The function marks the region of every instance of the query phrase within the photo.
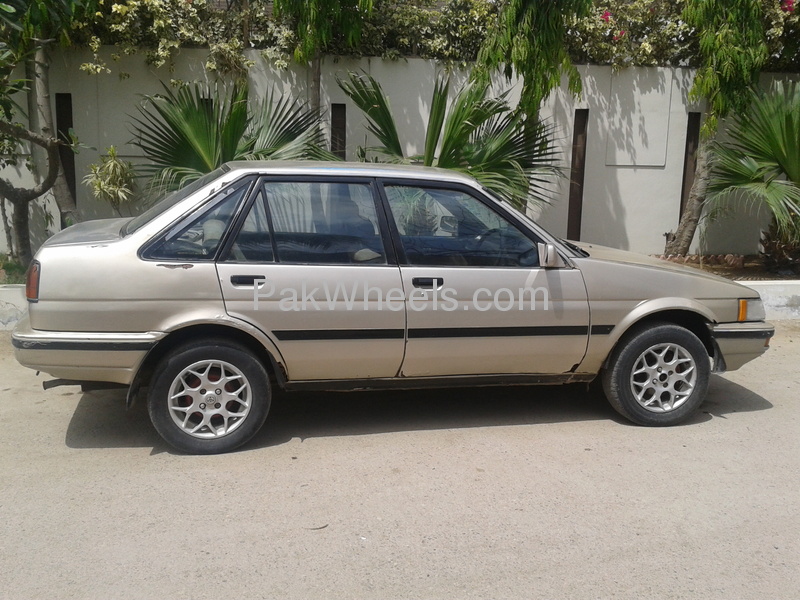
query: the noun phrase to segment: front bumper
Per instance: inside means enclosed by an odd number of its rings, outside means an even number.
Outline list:
[[[44,331],[32,329],[27,314],[17,325],[12,335],[12,342],[18,362],[26,367],[47,373],[53,377],[81,381],[97,381],[130,384],[138,368],[151,348],[167,334],[160,332],[127,333],[85,332],[64,332]]]
[[[762,355],[769,348],[769,340],[774,335],[775,327],[763,322],[748,322],[744,323],[727,323],[714,325],[709,327],[712,338],[721,356],[721,361],[717,359],[718,371],[731,370],[737,369],[748,362]]]

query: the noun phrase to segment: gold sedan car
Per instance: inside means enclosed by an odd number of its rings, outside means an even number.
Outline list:
[[[223,453],[246,443],[267,418],[273,384],[292,391],[584,382],[600,377],[611,405],[628,419],[642,425],[668,426],[686,420],[704,400],[711,372],[735,369],[764,353],[775,330],[764,322],[764,309],[756,291],[718,277],[627,252],[559,240],[461,174],[436,169],[367,164],[248,162],[228,164],[166,198],[139,217],[80,223],[55,235],[39,250],[28,276],[29,315],[16,328],[12,339],[19,363],[59,378],[45,385],[80,384],[86,388],[112,384],[128,386],[128,404],[145,391],[153,425],[168,443],[187,453]]]

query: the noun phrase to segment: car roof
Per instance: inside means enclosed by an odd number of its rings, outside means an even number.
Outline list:
[[[332,175],[358,177],[410,178],[464,183],[475,187],[476,181],[467,175],[452,170],[414,165],[331,161],[271,161],[231,161],[224,165],[225,170],[252,172],[279,175],[301,175],[312,176],[316,175],[327,176]]]

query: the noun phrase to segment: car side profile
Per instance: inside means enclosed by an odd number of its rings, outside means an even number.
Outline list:
[[[170,195],[138,217],[84,222],[54,235],[38,251],[27,278],[28,315],[12,334],[18,362],[58,378],[44,385],[126,386],[128,404],[145,392],[152,424],[165,440],[180,451],[203,454],[231,451],[251,439],[267,419],[273,385],[292,391],[588,382],[600,377],[611,405],[623,416],[640,425],[669,426],[686,420],[703,402],[711,373],[735,369],[765,352],[772,334],[758,293],[744,286],[703,272],[619,250],[560,240],[464,175],[432,168],[372,164],[253,162],[229,163]]]

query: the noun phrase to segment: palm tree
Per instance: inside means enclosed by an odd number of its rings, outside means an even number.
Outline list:
[[[360,150],[365,159],[369,151],[376,154],[376,158],[391,162],[415,163],[460,171],[469,174],[501,198],[523,209],[530,203],[548,203],[551,196],[548,185],[553,176],[561,175],[554,163],[558,154],[552,139],[554,126],[538,120],[525,131],[525,115],[512,110],[504,94],[498,97],[487,97],[489,84],[477,82],[463,87],[452,102],[447,101],[451,82],[440,77],[434,85],[423,155],[405,157],[388,100],[379,83],[369,75],[350,72],[346,80],[338,80],[339,85],[367,117],[367,128],[382,145]]]
[[[718,205],[736,194],[740,194],[753,203],[764,206],[772,212],[777,233],[800,244],[800,85],[778,81],[770,93],[755,91],[749,109],[736,115],[728,130],[729,141],[713,143],[711,150],[713,164],[708,187],[708,199]]]
[[[306,159],[337,160],[336,156],[325,150],[325,138],[319,115],[290,98],[271,93],[250,112],[247,85],[236,83],[229,89],[219,85],[209,88],[197,84],[182,86],[175,92],[164,85],[164,94],[147,96],[139,108],[140,117],[135,119],[133,143],[142,149],[151,163],[142,168],[150,176],[158,188],[174,189],[196,179],[231,160],[302,160]]]

